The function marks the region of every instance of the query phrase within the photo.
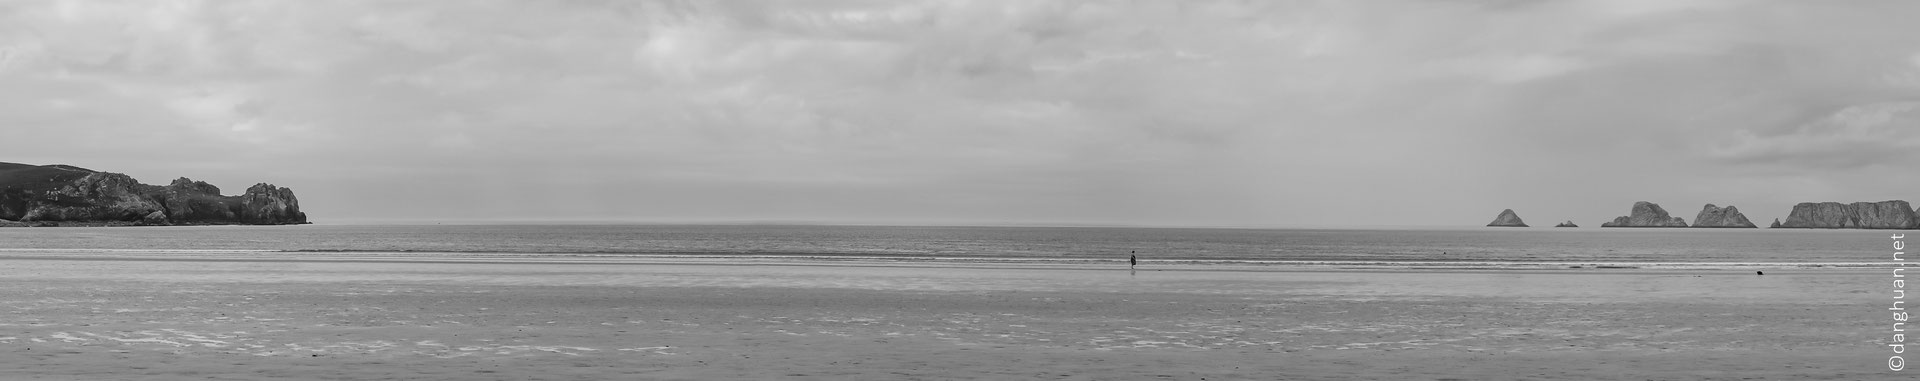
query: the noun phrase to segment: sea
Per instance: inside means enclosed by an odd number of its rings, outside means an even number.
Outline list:
[[[153,254],[253,256],[265,259],[297,259],[302,256],[377,254],[385,258],[432,258],[453,255],[513,255],[523,257],[667,258],[671,257],[904,261],[1101,262],[1125,261],[1132,255],[1150,263],[1370,266],[1671,267],[1787,266],[1792,267],[1874,267],[1892,264],[1895,235],[1914,231],[1862,230],[1639,228],[1371,228],[1277,229],[1102,227],[1000,227],[794,225],[486,224],[482,225],[340,225],[0,228],[0,256]]]

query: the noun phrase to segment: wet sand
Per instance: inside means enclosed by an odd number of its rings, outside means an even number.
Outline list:
[[[190,257],[79,260],[6,253],[0,264],[0,379],[354,379],[598,380],[603,379],[1430,379],[1904,379],[1886,368],[1891,279],[1878,269],[1775,269],[1760,277],[1751,271],[1596,269],[1538,270],[1340,270],[1226,266],[1128,272],[1124,266],[916,265],[762,261],[747,265],[658,261],[588,264],[194,260]]]

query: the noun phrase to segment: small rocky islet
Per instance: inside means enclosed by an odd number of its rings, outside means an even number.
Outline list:
[[[1695,222],[1691,227],[1702,228],[1758,228],[1734,206],[1718,207],[1713,204],[1706,204],[1700,212],[1696,215]]]
[[[1645,201],[1639,201],[1634,204],[1629,215],[1617,217],[1612,221],[1602,224],[1601,227],[1684,227],[1688,226],[1682,218],[1670,216],[1668,212],[1656,204]]]
[[[1495,220],[1488,224],[1489,227],[1530,227],[1511,209],[1506,209],[1496,216]]]

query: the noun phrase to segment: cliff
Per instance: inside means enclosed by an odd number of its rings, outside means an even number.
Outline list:
[[[1618,217],[1611,222],[1603,223],[1601,227],[1688,227],[1682,218],[1670,217],[1669,213],[1656,204],[1640,200],[1633,205],[1630,215]]]
[[[62,165],[40,166],[0,162],[0,220],[11,220],[43,226],[63,223],[84,224],[262,224],[267,225],[307,223],[306,215],[299,209],[298,200],[290,189],[261,183],[236,196],[222,196],[218,187],[184,178],[177,179],[167,186],[141,184],[127,175]]]
[[[1786,220],[1779,225],[1783,228],[1881,229],[1911,229],[1920,228],[1920,221],[1916,220],[1914,211],[1907,201],[1901,200],[1892,200],[1877,202],[1857,202],[1849,204],[1842,204],[1837,202],[1801,203],[1794,206]]]
[[[1701,228],[1758,228],[1748,218],[1739,212],[1737,208],[1731,205],[1723,208],[1707,203],[1697,215],[1692,227]]]
[[[1497,216],[1495,220],[1487,225],[1490,227],[1528,227],[1512,209],[1506,209]]]

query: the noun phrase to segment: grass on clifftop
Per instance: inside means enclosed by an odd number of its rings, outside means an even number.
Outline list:
[[[94,172],[83,168],[65,165],[52,165],[40,166],[24,164],[0,162],[0,189],[11,188],[32,192],[38,192],[57,188]]]

